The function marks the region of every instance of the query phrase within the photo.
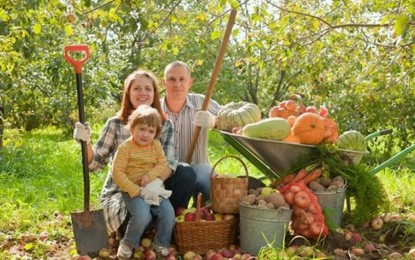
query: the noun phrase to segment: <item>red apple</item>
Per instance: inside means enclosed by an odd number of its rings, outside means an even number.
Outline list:
[[[149,249],[148,249],[144,252],[144,256],[145,260],[156,260],[156,254],[153,250]]]
[[[185,209],[185,207],[181,206],[180,206],[176,208],[175,211],[175,216],[179,216],[182,215],[182,214]]]
[[[212,249],[208,249],[205,254],[205,256],[206,260],[211,260],[214,254],[216,254],[216,251]]]
[[[317,113],[317,108],[314,106],[307,106],[306,108],[306,112],[316,113],[317,115],[318,111]]]
[[[211,260],[224,260],[224,256],[223,255],[219,253],[216,253],[212,256]]]
[[[186,212],[185,219],[184,217],[185,222],[191,222],[195,221],[195,217],[196,217],[195,213],[188,212],[187,214]]]
[[[215,220],[215,216],[211,213],[209,213],[205,216],[205,220],[210,221],[214,221]]]

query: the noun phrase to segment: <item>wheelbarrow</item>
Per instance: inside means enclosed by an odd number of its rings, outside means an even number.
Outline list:
[[[262,139],[248,137],[219,130],[213,130],[220,133],[226,142],[230,144],[233,147],[267,177],[271,179],[279,179],[281,175],[291,170],[297,161],[303,158],[318,156],[318,147],[313,145],[309,145]],[[414,144],[387,160],[370,171],[371,174],[375,174],[385,168],[401,159],[415,149],[415,144]],[[342,149],[339,149],[344,155],[354,157],[353,160],[358,163],[362,157],[364,155],[368,153],[367,151],[354,151]],[[381,135],[391,134],[392,130],[386,129],[370,134],[365,137],[366,141]]]

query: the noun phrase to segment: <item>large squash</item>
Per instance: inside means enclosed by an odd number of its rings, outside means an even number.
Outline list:
[[[282,140],[289,135],[291,131],[290,126],[287,120],[283,118],[276,117],[274,118],[269,118],[263,119],[255,123],[245,125],[242,130],[242,135],[245,136],[259,138],[263,139],[278,140]]]
[[[257,105],[249,102],[239,101],[241,102],[232,102],[222,106],[217,115],[217,119],[216,123],[218,130],[231,131],[235,127],[242,127],[248,124],[258,122],[261,118],[261,111]]]
[[[299,138],[301,144],[305,144],[316,145],[322,142],[324,138],[325,130],[325,125],[323,119],[317,114],[309,112],[306,112],[297,117],[292,128],[293,134]]]

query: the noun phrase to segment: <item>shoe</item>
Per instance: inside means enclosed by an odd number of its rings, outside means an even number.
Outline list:
[[[153,244],[153,251],[156,253],[157,259],[164,259],[168,256],[169,252],[169,249],[166,247],[161,246],[156,244]]]
[[[117,255],[118,259],[127,260],[131,259],[132,253],[132,249],[123,241],[125,240],[121,240],[117,251]]]

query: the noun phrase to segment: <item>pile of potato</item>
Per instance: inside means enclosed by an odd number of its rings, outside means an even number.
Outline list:
[[[290,206],[286,202],[282,194],[277,190],[271,187],[261,187],[254,189],[249,189],[246,196],[242,198],[241,203],[248,206],[257,207],[261,209],[277,209],[283,207],[290,210]]]
[[[346,183],[345,182],[344,178],[342,176],[338,176],[331,178],[323,176],[322,176],[309,183],[308,187],[314,192],[337,191],[336,190],[344,188]]]

